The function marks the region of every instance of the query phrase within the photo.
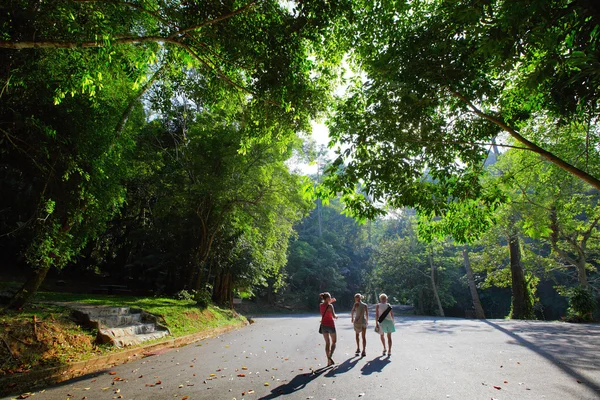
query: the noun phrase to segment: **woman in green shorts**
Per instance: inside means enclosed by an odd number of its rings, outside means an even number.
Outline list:
[[[355,355],[359,355],[360,353],[359,337],[362,332],[362,340],[363,346],[362,357],[366,357],[366,333],[368,322],[368,305],[361,301],[362,297],[360,293],[354,295],[355,302],[351,312],[351,323],[353,321],[357,347]]]
[[[391,333],[395,331],[395,326],[393,311],[390,304],[388,304],[388,299],[387,295],[382,293],[379,297],[380,303],[376,307],[376,326],[379,327],[380,338],[383,346],[383,355],[386,355],[386,348],[384,335],[387,334],[388,342],[387,355],[391,357],[392,342]],[[385,318],[382,322],[379,322],[379,316],[383,314],[389,307],[390,310]]]

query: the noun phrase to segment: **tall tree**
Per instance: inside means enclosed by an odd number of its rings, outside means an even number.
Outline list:
[[[590,1],[531,1],[526,4],[509,1],[401,1],[360,2],[355,9],[356,15],[347,33],[354,46],[353,59],[359,72],[330,124],[332,139],[343,145],[328,182],[331,189],[345,193],[349,205],[358,212],[372,215],[378,212],[376,205],[384,202],[396,207],[409,206],[445,213],[448,202],[465,198],[490,198],[477,180],[487,147],[500,132],[510,135],[521,149],[535,153],[600,190],[600,174],[588,170],[585,160],[550,148],[548,144],[561,135],[557,132],[547,140],[539,140],[531,131],[537,117],[547,118],[554,125],[584,123],[590,127],[585,151],[592,150],[599,140],[598,130],[594,128],[598,120],[600,79],[596,71],[600,54],[598,5]],[[355,193],[359,184],[374,202]]]
[[[589,289],[588,273],[596,270],[590,262],[596,258],[599,251],[600,194],[597,190],[552,165],[531,154],[513,151],[508,151],[500,157],[500,161],[494,167],[502,173],[503,186],[510,195],[513,206],[522,215],[524,231],[533,239],[542,240],[549,245],[555,257],[567,268],[572,268],[577,272],[578,282],[584,288]],[[591,150],[592,155],[598,151]],[[574,147],[578,143],[574,140]]]
[[[15,298],[12,306],[19,307],[36,291],[50,267],[63,265],[73,259],[89,239],[95,237],[124,200],[122,179],[125,175],[124,152],[136,138],[126,136],[135,110],[142,116],[140,102],[152,87],[159,86],[163,104],[172,101],[172,87],[187,79],[196,83],[203,96],[194,106],[201,107],[225,96],[240,99],[238,106],[244,108],[244,118],[235,118],[236,123],[245,124],[238,148],[243,153],[251,152],[254,144],[287,143],[298,131],[307,129],[309,120],[326,107],[332,75],[340,56],[334,33],[338,18],[343,16],[343,3],[301,2],[290,9],[276,1],[242,2],[179,2],[163,3],[151,1],[66,1],[34,3],[13,0],[0,4],[0,25],[4,30],[0,41],[1,79],[5,83],[1,100],[3,133],[7,140],[1,149],[14,155],[5,168],[11,175],[35,182],[34,186],[20,183],[21,194],[14,196],[13,206],[27,192],[28,200],[25,221],[9,221],[6,233],[14,234],[16,223],[31,228],[22,250],[36,272]]]

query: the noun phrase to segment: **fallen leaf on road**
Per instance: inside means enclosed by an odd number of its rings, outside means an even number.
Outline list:
[[[17,399],[25,399],[30,397],[31,395],[31,393],[27,392],[29,393],[24,393],[18,396]]]
[[[183,396],[181,400],[185,400],[189,399],[189,396],[184,396],[184,398]]]
[[[508,384],[508,381],[505,380],[504,383],[507,384]]]
[[[266,383],[265,381],[264,386],[270,386],[270,385],[267,381]]]
[[[501,390],[501,387],[499,386],[494,386],[492,387],[498,390]]]
[[[108,375],[116,375],[116,372],[112,371],[108,373],[110,374]]]
[[[575,380],[578,381],[576,382],[580,384],[583,382],[579,380]]]
[[[240,377],[244,377],[247,375],[243,374],[239,374],[236,376]]]
[[[248,393],[249,394],[253,394],[256,392],[253,390],[248,390],[247,394]]]
[[[240,369],[244,370],[248,370],[249,369],[245,366],[244,366]]]
[[[366,393],[359,393],[358,397],[363,397],[365,394]]]

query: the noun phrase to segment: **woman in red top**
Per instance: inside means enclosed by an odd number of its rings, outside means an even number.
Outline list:
[[[320,295],[322,302],[320,305],[320,311],[322,316],[321,323],[321,330],[325,340],[326,345],[325,348],[326,354],[328,361],[328,366],[335,364],[332,357],[336,347],[336,330],[334,320],[338,318],[335,312],[332,304],[336,301],[328,292],[320,293]]]

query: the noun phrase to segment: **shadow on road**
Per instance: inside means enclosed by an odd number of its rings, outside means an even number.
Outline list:
[[[288,395],[303,389],[308,383],[317,378],[321,375],[328,370],[329,370],[333,367],[331,366],[318,369],[310,373],[305,373],[297,375],[290,381],[271,390],[271,394],[260,398],[259,400],[275,399],[280,396]]]
[[[362,358],[358,356],[354,356],[354,357],[348,359],[341,364],[331,369],[325,376],[330,377],[334,377],[337,375],[345,373],[349,371],[356,366],[357,362]]]
[[[370,375],[377,372],[381,372],[385,366],[391,363],[390,356],[384,357],[386,356],[379,356],[368,362],[361,368],[362,375]]]
[[[519,332],[532,336],[536,343],[530,341],[508,329],[488,320],[482,320],[483,322],[514,339],[516,344],[521,345],[545,358],[583,385],[592,393],[597,396],[600,389],[600,382],[591,381],[566,363],[590,370],[600,369],[600,365],[592,343],[586,343],[581,340],[581,332],[577,332],[577,329],[571,329],[567,326],[554,327],[530,325],[521,327]],[[588,326],[590,338],[595,336],[600,330],[600,326]]]

